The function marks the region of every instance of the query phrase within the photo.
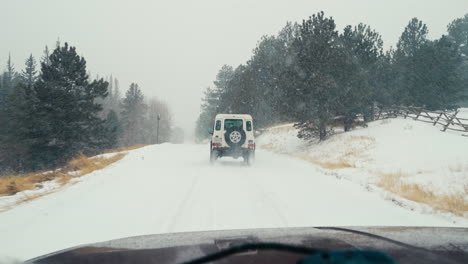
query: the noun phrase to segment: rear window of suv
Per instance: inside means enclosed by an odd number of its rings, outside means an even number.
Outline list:
[[[243,120],[241,119],[228,119],[224,120],[224,128],[225,130],[233,128],[238,129],[242,129],[243,127]]]

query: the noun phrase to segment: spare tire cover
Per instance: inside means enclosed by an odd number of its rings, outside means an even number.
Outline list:
[[[240,146],[244,144],[246,139],[246,135],[244,130],[239,128],[229,128],[231,129],[227,129],[225,133],[225,140],[228,145],[232,147]]]

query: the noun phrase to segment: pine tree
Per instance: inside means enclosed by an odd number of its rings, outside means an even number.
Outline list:
[[[288,39],[283,39],[272,36],[263,36],[256,48],[252,57],[247,63],[246,68],[242,71],[244,76],[243,81],[244,85],[242,101],[249,111],[254,115],[257,126],[266,126],[281,121],[281,103],[284,97],[281,88],[280,77],[286,66],[288,53],[287,52]]]
[[[119,82],[117,78],[113,77],[113,87],[112,96],[110,96],[110,108],[117,113],[117,116],[121,111],[121,104],[120,106],[121,98],[121,94],[119,86]]]
[[[4,103],[3,98],[4,94],[3,85],[3,77],[1,73],[0,76],[0,114],[2,110],[4,105],[3,105]]]
[[[51,61],[50,63],[50,52],[48,46],[46,45],[44,50],[43,52],[43,56],[41,58],[41,64],[44,63],[46,65],[50,65]]]
[[[342,88],[340,94],[339,115],[344,116],[344,127],[346,132],[349,128],[350,124],[355,120],[358,114],[363,114],[367,121],[373,116],[373,106],[376,100],[376,93],[375,89],[378,81],[374,76],[376,74],[375,70],[377,61],[382,55],[383,51],[382,47],[383,43],[379,34],[373,30],[368,26],[361,23],[353,28],[352,26],[346,26],[342,34],[340,35],[340,39],[344,52],[343,60],[339,67],[342,67],[340,85]]]
[[[212,96],[218,97],[218,108],[216,112],[213,112],[213,120],[215,114],[220,112],[233,113],[248,113],[256,115],[253,103],[256,99],[259,101],[262,99],[255,97],[254,85],[251,73],[251,68],[245,65],[239,65],[232,73],[232,68],[229,68],[229,71],[225,72],[230,74],[225,76],[223,81],[227,84],[222,88],[217,88]],[[215,81],[215,85],[219,82],[219,78]]]
[[[449,24],[448,29],[448,36],[449,40],[454,42],[459,49],[463,62],[459,70],[463,77],[463,82],[464,82],[463,86],[465,87],[464,91],[464,95],[468,97],[468,13],[463,18],[459,18],[454,20],[453,22]],[[468,100],[465,100],[464,106],[468,108]]]
[[[31,55],[26,61],[26,68],[19,77],[19,82],[17,81],[14,87],[8,96],[3,114],[0,114],[0,122],[4,125],[0,129],[0,145],[6,155],[0,158],[3,164],[0,164],[0,168],[8,168],[14,171],[22,171],[27,169],[29,158],[30,160],[29,147],[33,140],[29,139],[34,133],[36,126],[42,125],[34,118],[35,114],[35,99],[33,90],[33,86],[36,79],[35,60]],[[9,59],[8,68],[11,73],[14,70]]]
[[[101,111],[99,116],[103,119],[106,119],[107,116],[110,111],[114,111],[117,115],[119,117],[121,110],[121,94],[119,88],[118,80],[114,77],[112,75],[106,79],[109,84],[108,89],[108,96],[103,99],[95,101],[98,103],[102,105],[103,110]]]
[[[15,70],[14,65],[11,60],[11,55],[9,55],[7,61],[6,70],[3,74],[2,81],[2,88],[0,91],[0,106],[5,106],[11,93],[13,92],[14,88],[18,82],[17,74]]]
[[[25,63],[25,68],[22,72],[21,77],[22,82],[26,84],[28,86],[32,87],[37,79],[36,62],[34,58],[31,53],[31,55],[28,58]]]
[[[21,82],[17,85],[12,93],[9,97],[5,111],[5,115],[1,122],[5,125],[0,128],[0,144],[4,149],[5,156],[0,158],[3,164],[0,164],[0,169],[8,168],[13,171],[18,172],[26,171],[32,168],[31,163],[32,158],[30,150],[30,147],[38,141],[37,133],[44,124],[42,119],[37,114],[37,101],[33,87]]]
[[[113,77],[112,74],[109,78],[108,96],[107,98],[111,98],[113,97],[114,91],[113,87],[114,85]]]
[[[122,131],[122,127],[117,115],[115,111],[111,110],[110,110],[105,120],[104,127],[104,133],[103,148],[108,149],[112,149],[118,146],[119,141]]]
[[[129,146],[137,144],[145,144],[144,130],[143,132],[145,121],[145,115],[147,111],[147,107],[144,103],[144,96],[137,83],[132,83],[126,93],[126,95],[122,102],[122,114],[121,112],[123,129],[122,144],[125,146]]]
[[[5,100],[6,94],[3,85],[3,74],[0,74],[0,114],[1,116],[3,109],[4,111],[5,103],[6,103]],[[0,120],[1,122],[1,118]]]
[[[414,17],[405,28],[397,44],[397,48],[396,55],[397,57],[402,56],[409,57],[413,56],[416,51],[420,48],[428,41],[427,39],[428,29],[426,25],[421,21]]]
[[[232,79],[234,75],[234,71],[232,66],[227,65],[223,65],[221,69],[217,72],[216,79],[214,82],[214,88],[209,91],[208,97],[205,99],[209,100],[207,105],[214,108],[209,110],[213,113],[222,112],[231,112],[232,110],[231,108],[234,103],[230,100],[222,100],[224,99],[231,98],[235,96],[232,92],[234,92],[229,85],[229,83]]]
[[[107,89],[108,83],[101,79],[90,82],[86,69],[86,61],[76,53],[76,49],[65,44],[61,47],[57,47],[49,57],[50,63],[42,62],[41,67],[41,73],[38,80],[34,86],[34,91],[37,98],[35,118],[42,122],[35,134],[36,141],[31,145],[32,166],[37,167],[47,167],[61,164],[80,152],[89,153],[96,153],[102,145],[102,121],[97,115],[102,109],[101,105],[95,103],[95,99],[107,96]]]
[[[216,113],[217,115],[217,110],[219,102],[219,94],[215,93],[212,88],[208,87],[204,92],[204,95],[202,99],[202,104],[200,110],[200,114],[196,122],[195,135],[197,140],[200,141],[208,137],[210,129],[212,129],[213,124]]]
[[[337,104],[337,100],[339,93],[339,86],[335,78],[339,73],[342,60],[341,58],[339,42],[337,41],[339,37],[333,18],[325,18],[323,11],[302,22],[299,35],[292,47],[296,53],[296,71],[295,76],[297,87],[293,97],[297,102],[295,111],[297,118],[302,122],[301,127],[300,136],[307,138],[315,134],[321,140],[326,139],[329,134],[329,126],[336,113]]]
[[[297,73],[302,71],[298,68],[297,59],[297,54],[294,49],[294,44],[299,36],[300,34],[300,25],[296,23],[294,24],[289,23],[279,32],[278,38],[284,46],[284,63],[283,68],[276,78],[277,78],[277,85],[279,89],[277,92],[277,96],[279,99],[276,103],[275,107],[281,115],[282,121],[286,121],[297,120],[296,113],[298,109],[297,106],[299,102],[297,100]]]
[[[458,107],[457,103],[464,99],[463,88],[464,90],[463,74],[460,70],[463,63],[462,57],[456,44],[449,40],[446,36],[442,36],[439,40],[428,42],[423,45],[420,49],[415,52],[412,62],[413,67],[412,72],[414,76],[414,82],[410,94],[412,97],[412,103],[417,106],[421,106],[433,110],[438,110],[453,109]]]
[[[455,43],[460,50],[461,54],[466,60],[468,56],[468,14],[466,14],[463,18],[459,18],[454,20],[448,26],[448,36],[451,41],[455,42]]]
[[[111,103],[113,94],[113,90],[112,83],[113,85],[112,79],[112,75],[110,78],[106,78],[106,81],[109,83],[108,88],[107,90],[108,94],[105,98],[97,99],[96,102],[102,106],[102,111],[100,111],[99,116],[100,118],[105,120],[108,114],[112,109],[113,111]],[[89,72],[88,75],[89,77]]]
[[[214,82],[214,87],[208,87],[204,92],[199,119],[197,120],[195,132],[197,140],[202,140],[209,136],[209,132],[212,127],[216,114],[221,113],[228,113],[233,111],[232,107],[236,103],[234,99],[236,91],[230,83],[234,75],[233,67],[228,65],[223,65],[216,75],[216,79]]]
[[[395,68],[393,55],[394,53],[393,48],[386,52],[386,53],[379,57],[372,71],[373,73],[373,80],[370,81],[373,83],[373,98],[376,105],[378,107],[381,109],[385,109],[392,106],[396,104],[395,98],[400,97],[395,94],[399,92],[399,90],[394,88],[397,87],[396,81],[398,80],[397,75],[398,74]]]
[[[397,44],[397,48],[395,52],[395,65],[397,72],[397,78],[395,85],[396,92],[394,93],[396,97],[395,99],[396,103],[406,105],[414,105],[417,100],[414,98],[421,94],[422,91],[418,90],[420,86],[420,76],[416,73],[417,61],[418,60],[415,56],[418,51],[426,45],[429,41],[427,38],[428,30],[426,25],[421,21],[414,17],[405,28]]]

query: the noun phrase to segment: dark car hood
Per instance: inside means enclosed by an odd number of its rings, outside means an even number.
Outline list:
[[[27,261],[27,263],[111,263],[115,264],[126,263],[179,263],[210,254],[229,247],[246,243],[273,242],[304,246],[314,248],[334,250],[346,249],[375,250],[386,253],[400,263],[468,263],[468,228],[405,227],[316,227],[312,228],[290,228],[237,230],[179,233],[139,236],[120,239],[81,246],[53,253]],[[270,251],[263,252],[252,252],[231,257],[219,263],[294,263],[305,255],[292,254]]]

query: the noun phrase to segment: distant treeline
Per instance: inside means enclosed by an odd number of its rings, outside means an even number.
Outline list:
[[[298,24],[289,23],[275,36],[265,36],[261,38],[250,60],[234,69],[230,66],[223,66],[217,75],[213,86],[206,90],[201,108],[201,113],[197,122],[196,133],[199,139],[205,138],[216,113],[244,113],[252,114],[258,128],[285,121],[296,121],[303,125],[301,133],[324,140],[330,133],[330,125],[338,115],[344,120],[345,128],[361,114],[367,120],[372,119],[374,106],[385,107],[394,105],[421,106],[430,109],[453,109],[466,100],[468,93],[468,15],[449,24],[447,34],[436,40],[427,40],[428,28],[424,23],[416,18],[412,19],[405,28],[395,48],[385,52],[380,34],[367,25],[346,26],[341,32],[337,30],[334,19],[321,12]]]
[[[0,175],[9,173],[24,172],[40,169],[51,169],[63,164],[80,153],[90,155],[99,153],[103,150],[139,144],[153,144],[159,138],[159,142],[169,141],[171,130],[171,114],[167,104],[154,98],[146,99],[137,84],[132,83],[122,99],[118,80],[112,77],[92,79],[87,71],[85,59],[77,54],[75,47],[70,47],[66,42],[63,46],[58,42],[56,48],[50,54],[47,46],[40,61],[40,70],[36,70],[37,64],[32,54],[26,61],[24,70],[17,72],[9,56],[5,72],[0,75]],[[158,114],[160,118],[159,135],[157,135]]]

